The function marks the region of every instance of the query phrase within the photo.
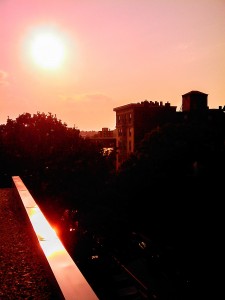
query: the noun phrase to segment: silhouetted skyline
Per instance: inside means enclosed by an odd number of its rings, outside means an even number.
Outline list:
[[[209,107],[214,108],[224,105],[225,99],[224,77],[225,45],[224,39],[225,21],[224,0],[191,0],[187,1],[165,0],[150,1],[146,0],[133,1],[127,0],[116,1],[98,0],[70,1],[54,0],[43,1],[25,0],[2,0],[0,4],[0,35],[2,41],[0,51],[0,124],[5,124],[8,116],[12,119],[26,112],[33,114],[40,112],[56,114],[62,121],[81,130],[100,130],[104,127],[115,129],[115,116],[114,107],[145,100],[169,102],[180,109],[183,93],[192,90],[199,90],[209,94]],[[39,56],[43,50],[40,40],[46,42],[54,50],[43,53],[45,60]],[[48,34],[54,34],[53,40],[45,41]],[[57,65],[62,54],[64,54],[61,64]]]

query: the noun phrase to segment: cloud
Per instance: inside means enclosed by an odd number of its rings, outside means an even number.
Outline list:
[[[0,71],[0,86],[5,86],[9,85],[9,83],[7,79],[8,77],[8,75],[5,71],[1,70]]]
[[[82,94],[70,95],[62,94],[58,95],[59,100],[66,102],[68,104],[82,104],[82,103],[86,105],[89,104],[102,104],[111,102],[112,100],[111,98],[103,94],[99,93],[95,93],[91,94]]]

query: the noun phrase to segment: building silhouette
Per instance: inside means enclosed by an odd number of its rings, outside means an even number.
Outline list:
[[[104,149],[105,148],[110,148],[114,149],[116,146],[116,130],[110,130],[109,128],[105,127],[101,129],[102,130],[95,134],[90,137],[90,139],[94,142],[102,145]]]
[[[155,101],[155,102],[146,100],[141,102],[124,105],[113,109],[116,113],[116,146],[117,148],[116,165],[117,170],[123,162],[127,160],[131,153],[135,151],[140,141],[144,138],[145,134],[156,128],[169,123],[180,122],[194,120],[212,121],[219,122],[224,122],[224,108],[220,107],[217,109],[208,109],[208,94],[193,90],[182,95],[182,107],[181,111],[176,111],[177,107],[172,105],[168,102],[164,103]]]
[[[198,91],[191,91],[187,93],[182,95],[182,112],[186,112],[195,111],[193,112],[200,111],[206,111],[208,108],[208,94],[203,93]]]

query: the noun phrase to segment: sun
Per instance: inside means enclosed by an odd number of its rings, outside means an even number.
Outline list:
[[[35,63],[42,68],[47,69],[54,69],[59,68],[62,64],[65,58],[65,47],[63,41],[60,37],[53,33],[49,32],[45,33],[44,32],[42,33],[38,33],[33,39],[31,43],[31,52],[32,58]]]

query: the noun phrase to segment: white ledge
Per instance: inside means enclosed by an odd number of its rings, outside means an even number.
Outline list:
[[[42,249],[47,260],[64,297],[65,297],[65,300],[97,300],[99,299],[78,268],[65,248],[55,232],[43,214],[21,179],[19,176],[13,176],[12,178],[15,186],[19,194],[23,204]]]

